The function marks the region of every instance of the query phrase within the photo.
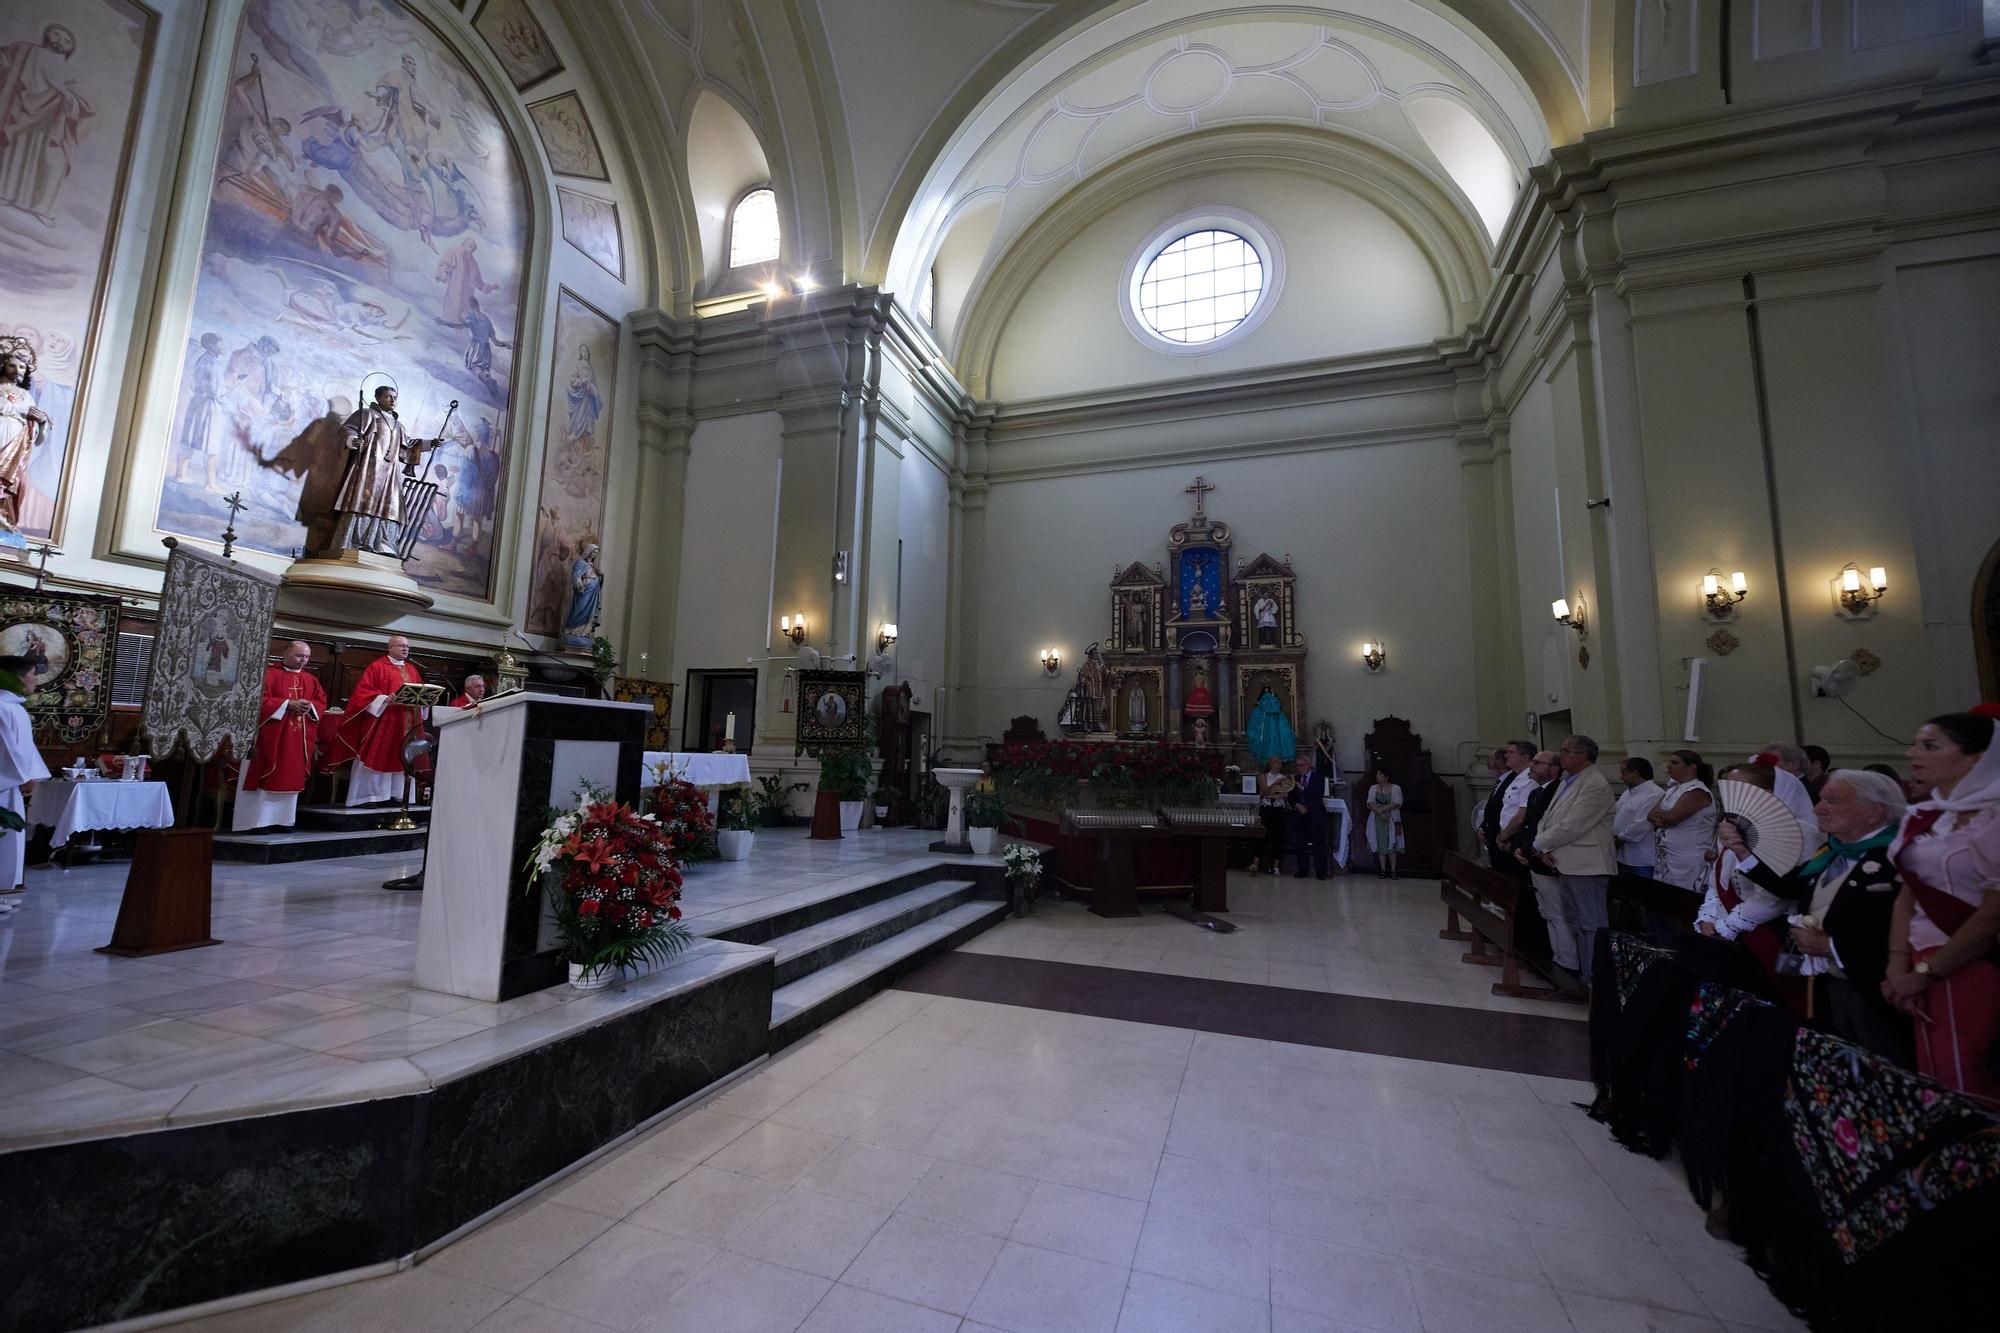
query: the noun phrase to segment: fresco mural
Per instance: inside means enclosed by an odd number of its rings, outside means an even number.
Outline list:
[[[51,537],[76,421],[76,409],[115,224],[119,193],[149,55],[153,16],[131,0],[11,0],[0,7],[0,339],[18,339],[35,361],[26,388],[46,422],[18,414],[26,449],[0,448],[8,475],[0,480],[19,507],[14,526],[31,537]],[[0,442],[11,442],[13,421],[0,420]]]
[[[486,0],[473,24],[492,49],[519,92],[562,70],[563,66],[544,30],[524,0]]]
[[[623,280],[623,261],[617,209],[615,202],[558,186],[557,190],[564,240],[618,279]]]
[[[450,399],[461,403],[441,446],[423,462],[441,488],[406,570],[427,588],[477,598],[489,594],[515,368],[529,213],[520,162],[490,101],[462,62],[436,33],[396,0],[249,0],[238,38],[179,389],[181,396],[155,523],[161,530],[213,540],[227,519],[224,497],[240,488],[249,507],[237,521],[238,544],[279,555],[295,555],[305,539],[297,508],[306,475],[332,429],[355,407],[363,375],[379,370],[394,379],[411,435],[438,433]]]
[[[559,173],[599,181],[610,181],[608,170],[588,115],[576,93],[566,92],[545,100],[528,104],[527,110],[541,137],[552,168]]]
[[[544,455],[536,525],[535,553],[525,625],[527,632],[554,635],[561,629],[572,562],[587,544],[601,541],[610,450],[609,411],[614,398],[619,325],[565,289],[560,294],[557,315],[551,410]]]

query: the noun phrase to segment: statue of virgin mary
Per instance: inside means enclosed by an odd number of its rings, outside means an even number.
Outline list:
[[[1261,765],[1274,756],[1290,760],[1296,754],[1296,740],[1293,729],[1283,710],[1281,701],[1267,685],[1252,708],[1247,727],[1247,737],[1252,756]]]

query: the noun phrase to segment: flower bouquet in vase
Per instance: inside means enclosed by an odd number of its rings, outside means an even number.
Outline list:
[[[1022,843],[1013,843],[1006,848],[1003,857],[1013,913],[1017,917],[1032,914],[1037,889],[1042,872],[1040,854],[1037,849]]]
[[[651,791],[650,810],[660,821],[683,864],[715,859],[718,855],[716,822],[709,808],[708,795],[700,788],[679,776],[669,776]]]
[[[552,814],[530,861],[536,884],[547,882],[560,950],[569,965],[570,984],[580,990],[600,990],[627,969],[657,965],[681,951],[690,941],[678,904],[683,882],[672,838],[656,817],[643,815],[597,791],[586,791],[576,809]]]

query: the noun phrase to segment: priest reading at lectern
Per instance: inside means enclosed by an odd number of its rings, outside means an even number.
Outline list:
[[[464,679],[463,692],[450,701],[450,706],[456,708],[464,708],[477,706],[487,694],[487,685],[483,677],[477,674],[470,674]]]
[[[266,666],[258,732],[249,760],[241,765],[232,826],[235,831],[295,824],[298,797],[313,771],[318,725],[327,708],[326,692],[316,677],[304,668],[310,657],[308,644],[296,640],[288,644],[279,665]]]
[[[405,685],[423,683],[422,671],[408,659],[410,647],[407,637],[397,634],[388,640],[386,655],[367,666],[351,694],[340,725],[340,740],[355,756],[346,802],[349,807],[400,800],[404,770],[401,750],[408,735],[419,722],[418,709],[389,703],[389,698]]]

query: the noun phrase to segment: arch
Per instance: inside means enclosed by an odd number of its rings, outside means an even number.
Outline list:
[[[954,365],[975,395],[987,391],[1001,334],[1032,281],[1072,234],[1118,205],[1167,181],[1215,171],[1265,170],[1303,174],[1346,190],[1380,209],[1407,233],[1432,269],[1454,323],[1462,324],[1477,308],[1490,280],[1484,239],[1458,203],[1436,182],[1400,157],[1358,138],[1288,126],[1214,130],[1167,142],[1111,166],[1046,207],[975,283],[953,332]]]
[[[727,269],[734,270],[756,267],[768,267],[778,263],[782,252],[782,232],[775,188],[768,184],[758,184],[744,191],[730,207],[723,247]]]
[[[772,175],[768,157],[756,132],[732,102],[706,86],[697,95],[688,118],[686,153],[688,186],[697,222],[699,251],[700,293],[713,294],[727,280],[729,272],[728,236],[736,207],[756,188],[771,188]],[[780,251],[783,255],[788,229],[780,226]]]

